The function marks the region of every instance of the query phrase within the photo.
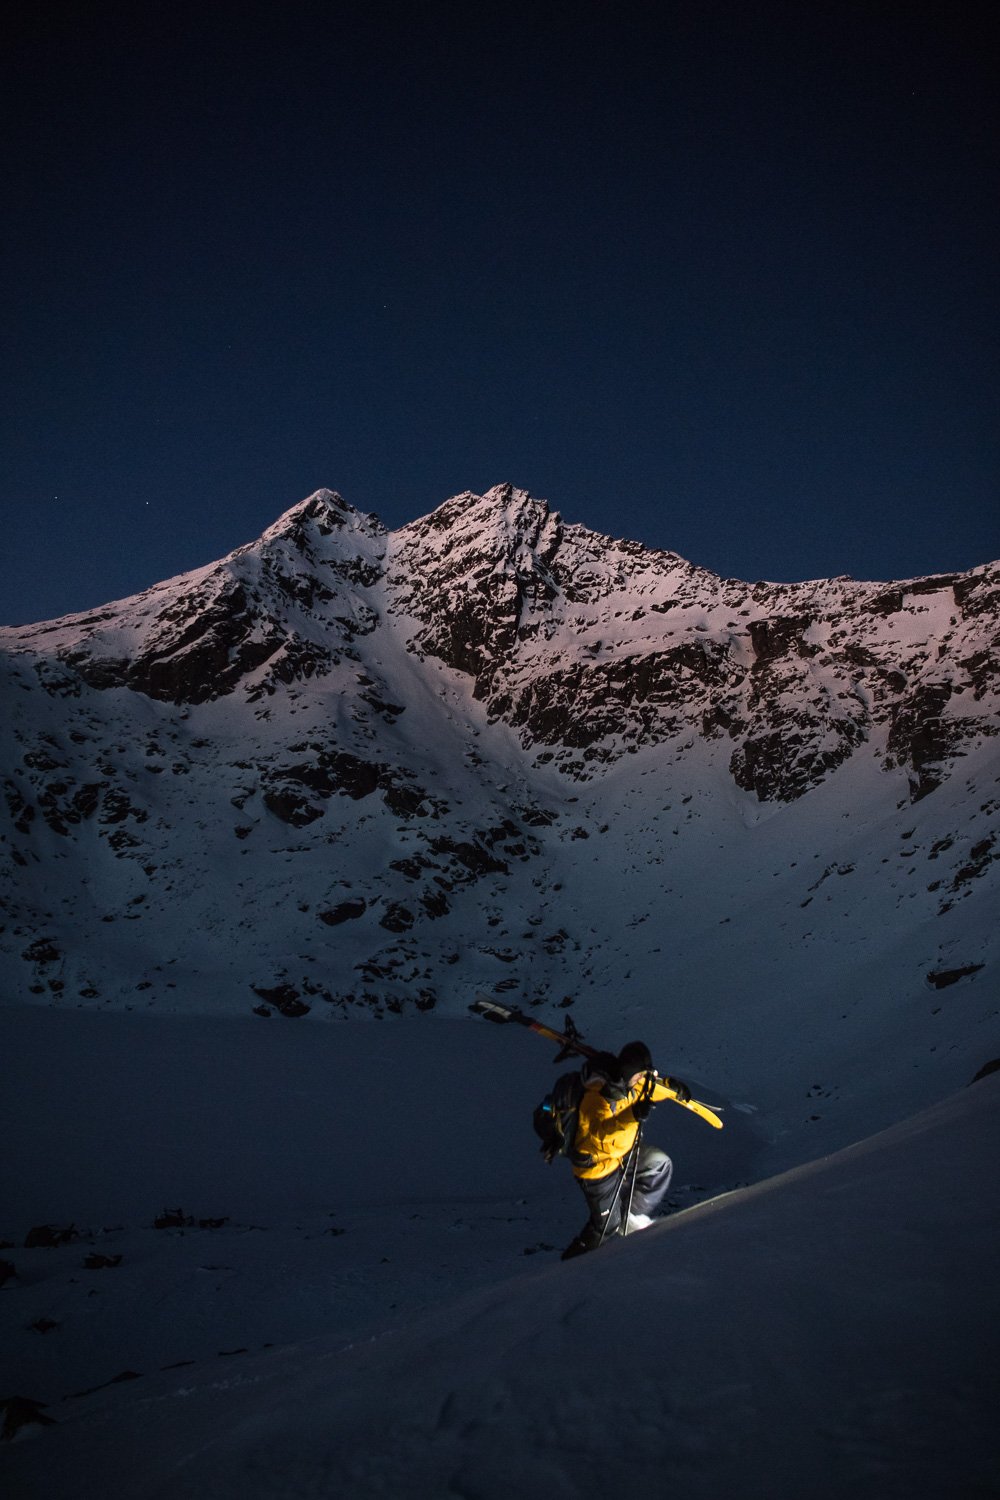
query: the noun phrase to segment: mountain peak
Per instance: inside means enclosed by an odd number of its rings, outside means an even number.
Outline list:
[[[360,512],[352,506],[337,492],[324,488],[321,487],[286,511],[262,534],[261,541],[265,543],[289,539],[301,545],[311,534],[326,537],[340,530],[360,531],[370,535],[382,534],[386,530],[377,516]]]
[[[493,486],[480,497],[483,503],[495,507],[501,507],[506,508],[512,506],[518,508],[526,504],[530,504],[547,508],[546,502],[533,497],[528,490],[518,488],[508,481]]]
[[[447,534],[449,551],[459,542],[462,546],[471,545],[478,551],[510,553],[526,542],[532,546],[548,523],[560,524],[559,514],[551,511],[547,502],[534,497],[526,490],[507,482],[493,486],[481,495],[468,490],[451,497],[427,515],[401,528],[402,538]]]

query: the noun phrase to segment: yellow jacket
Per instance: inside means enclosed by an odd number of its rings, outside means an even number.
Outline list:
[[[602,1179],[621,1165],[635,1143],[639,1124],[632,1107],[644,1092],[643,1082],[626,1093],[614,1090],[616,1097],[606,1097],[602,1080],[596,1079],[586,1087],[578,1109],[578,1121],[573,1152],[575,1177],[586,1179]],[[675,1091],[658,1079],[646,1097],[655,1102],[677,1097]]]

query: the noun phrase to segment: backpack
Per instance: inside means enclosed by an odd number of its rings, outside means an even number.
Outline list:
[[[558,1155],[567,1157],[574,1166],[583,1167],[592,1161],[586,1152],[576,1150],[579,1107],[586,1088],[599,1080],[603,1096],[608,1098],[621,1097],[618,1061],[614,1055],[603,1051],[587,1055],[581,1070],[560,1075],[551,1092],[534,1111],[533,1122],[535,1131],[542,1141],[541,1152],[549,1164]]]
[[[579,1070],[561,1075],[556,1081],[551,1091],[534,1111],[533,1126],[542,1143],[540,1150],[548,1164],[557,1156],[572,1157],[578,1122],[579,1105],[584,1092],[582,1075]]]

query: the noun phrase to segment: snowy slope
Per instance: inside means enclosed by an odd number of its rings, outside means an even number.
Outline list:
[[[511,485],[456,498],[396,533],[322,490],[224,560],[88,614],[0,633],[0,1050],[5,1064],[0,1116],[7,1165],[0,1217],[2,1387],[29,1404],[6,1409],[18,1441],[2,1455],[18,1494],[183,1495],[564,1495],[621,1483],[763,1498],[988,1494],[999,1488],[985,1339],[996,1318],[995,1082],[968,1082],[1000,1053],[998,971],[1000,570],[877,585],[841,579],[789,585],[722,580],[670,554],[589,533]],[[676,1107],[657,1110],[650,1134],[676,1158],[670,1218],[635,1242],[563,1268],[556,1258],[581,1218],[574,1184],[535,1156],[529,1114],[553,1076],[551,1050],[519,1028],[491,1028],[466,1016],[477,990],[573,1019],[596,1044],[646,1036],[659,1063],[724,1111],[721,1135]],[[26,1247],[31,1228],[74,1228],[65,1244]]]
[[[779,1177],[712,1198],[596,1255],[562,1266],[551,1247],[575,1228],[581,1208],[567,1179],[534,1162],[524,1139],[526,1090],[545,1070],[510,1032],[436,1021],[334,1029],[286,1028],[273,1063],[273,1098],[255,1091],[266,1032],[251,1022],[6,1010],[0,1026],[33,1070],[48,1060],[82,1129],[65,1162],[47,1154],[47,1126],[33,1124],[19,1089],[5,1107],[3,1131],[28,1168],[9,1205],[20,1218],[43,1183],[71,1214],[89,1207],[122,1217],[62,1248],[5,1251],[19,1274],[0,1291],[6,1389],[45,1404],[0,1457],[7,1482],[20,1500],[92,1495],[121,1500],[149,1497],[478,1496],[570,1497],[627,1483],[650,1492],[771,1500],[988,1496],[1000,1480],[996,1365],[999,1082],[989,1077],[880,1135]],[[354,1079],[365,1079],[366,1153],[344,1151],[344,1100]],[[650,1127],[683,1166],[682,1111],[660,1107]],[[183,1192],[192,1227],[153,1229],[152,1217]],[[84,1108],[83,1055],[100,1096]],[[709,1151],[725,1151],[727,1140],[697,1123]],[[123,1257],[115,1268],[85,1269],[93,1254]],[[99,1116],[112,1160],[101,1160]],[[480,1087],[493,1056],[494,1087]]]

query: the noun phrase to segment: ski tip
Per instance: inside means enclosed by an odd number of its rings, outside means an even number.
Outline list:
[[[682,1103],[684,1107],[697,1115],[715,1128],[720,1130],[724,1128],[723,1121],[711,1108],[697,1100],[693,1099],[685,1101],[677,1100],[678,1103]]]

